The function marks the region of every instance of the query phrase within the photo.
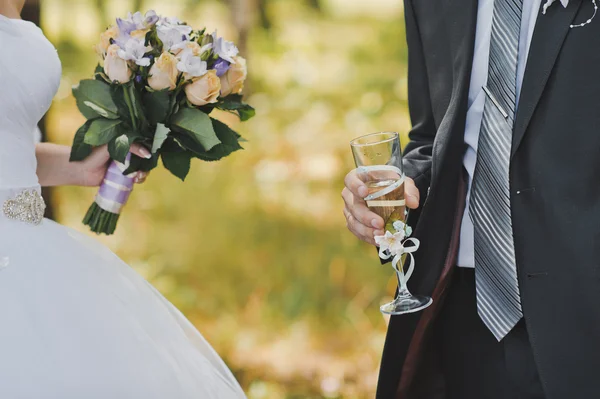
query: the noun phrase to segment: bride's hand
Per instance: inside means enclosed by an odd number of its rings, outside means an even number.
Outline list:
[[[101,183],[104,177],[110,162],[110,157],[106,145],[94,149],[91,155],[81,162],[82,182],[82,186],[99,186]],[[149,158],[151,154],[146,148],[139,144],[135,143],[130,147],[130,152],[142,158]],[[135,183],[143,183],[146,179],[148,172],[138,171],[134,177]]]

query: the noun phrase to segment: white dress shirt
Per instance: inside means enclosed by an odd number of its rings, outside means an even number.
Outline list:
[[[482,88],[486,85],[488,76],[489,53],[490,47],[494,0],[479,0],[473,63],[468,99],[468,107],[464,140],[467,145],[467,149],[463,160],[463,164],[468,173],[468,189],[466,205],[461,227],[459,248],[457,264],[462,267],[474,267],[474,241],[473,224],[469,215],[469,204],[473,175],[476,163],[478,141],[486,95]],[[529,49],[536,21],[539,13],[541,0],[523,0],[517,71],[517,80],[516,84],[517,96],[516,100],[518,104]]]

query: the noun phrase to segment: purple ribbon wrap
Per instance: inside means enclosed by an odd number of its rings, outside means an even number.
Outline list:
[[[134,179],[123,174],[129,164],[131,154],[128,155],[124,164],[113,160],[109,166],[95,199],[96,204],[103,210],[116,214],[120,214],[121,210],[126,203],[133,188],[134,184]]]

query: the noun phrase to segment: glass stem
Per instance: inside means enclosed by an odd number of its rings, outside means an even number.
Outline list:
[[[397,298],[405,298],[412,297],[412,295],[409,291],[405,280],[403,271],[397,269],[396,274],[398,282],[398,291]]]

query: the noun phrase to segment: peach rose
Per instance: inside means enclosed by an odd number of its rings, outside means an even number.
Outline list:
[[[148,85],[155,90],[161,90],[165,89],[174,90],[177,84],[177,80],[179,73],[177,66],[178,61],[175,56],[168,52],[163,52],[159,58],[158,57],[149,72],[150,76],[148,79]]]
[[[233,58],[236,64],[231,64],[229,70],[220,78],[221,82],[221,95],[224,97],[230,94],[239,94],[243,89],[245,81],[247,77],[247,67],[246,60],[242,57],[238,56]]]
[[[107,30],[100,35],[100,42],[95,47],[96,52],[102,57],[106,55],[108,48],[111,44],[111,39],[116,39],[120,34],[119,28],[116,26],[110,26]]]
[[[215,70],[209,70],[206,74],[198,78],[194,78],[191,83],[187,84],[184,89],[188,100],[193,104],[197,106],[203,106],[212,103],[216,103],[221,91],[221,83],[219,78],[217,75]]]
[[[115,44],[108,46],[106,57],[104,61],[104,71],[108,77],[112,81],[116,81],[120,83],[126,83],[130,81],[132,76],[132,71],[127,61],[123,59],[118,56],[119,46]]]

